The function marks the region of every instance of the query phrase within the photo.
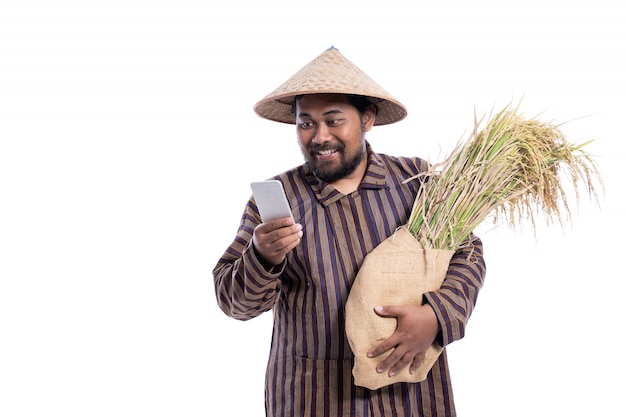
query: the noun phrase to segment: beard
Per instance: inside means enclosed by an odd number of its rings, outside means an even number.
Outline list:
[[[339,142],[332,144],[326,144],[325,146],[315,145],[308,148],[308,153],[305,153],[305,158],[306,164],[317,177],[328,183],[331,183],[352,174],[367,155],[364,139],[362,145],[353,154],[349,155],[344,154],[345,146],[343,143]],[[318,152],[330,149],[334,149],[341,154],[342,158],[340,165],[335,168],[333,162],[318,161],[317,156]]]

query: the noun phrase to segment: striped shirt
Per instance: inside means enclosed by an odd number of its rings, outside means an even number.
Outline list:
[[[253,230],[262,221],[252,197],[247,204],[235,239],[219,261],[213,272],[218,305],[227,315],[240,320],[250,319],[272,309],[274,317],[273,333],[266,377],[266,411],[268,416],[301,417],[360,416],[456,416],[445,348],[425,381],[416,384],[398,383],[375,390],[355,386],[352,376],[353,356],[345,333],[344,308],[352,283],[365,256],[400,226],[406,224],[419,186],[419,181],[402,182],[426,169],[426,162],[418,158],[395,157],[373,153],[368,143],[368,167],[359,189],[346,196],[319,179],[304,165],[274,177],[283,183],[295,220],[303,226],[302,242],[287,257],[283,264],[271,272],[265,270],[255,255],[252,243]],[[485,274],[481,240],[474,236],[473,246],[457,251],[453,257],[441,290],[425,294],[425,299],[434,309],[442,329],[436,341],[444,346],[463,337],[466,323],[472,311]]]

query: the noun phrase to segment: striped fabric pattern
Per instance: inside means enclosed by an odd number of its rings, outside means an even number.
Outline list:
[[[395,384],[375,391],[355,386],[351,375],[353,355],[346,337],[344,323],[344,307],[351,286],[365,255],[407,221],[420,181],[401,182],[426,168],[426,162],[418,158],[395,157],[373,153],[368,143],[369,166],[359,190],[347,196],[320,180],[304,165],[274,177],[283,183],[296,221],[302,224],[304,234],[301,244],[289,254],[284,264],[270,272],[266,271],[255,256],[251,241],[254,228],[261,221],[253,199],[248,202],[236,237],[213,271],[218,304],[227,315],[240,320],[250,319],[272,309],[274,316],[274,328],[266,378],[266,410],[268,416],[355,416],[455,416],[454,403],[445,350],[425,381],[418,384]],[[455,253],[442,288],[425,296],[437,314],[442,330],[438,341],[444,346],[463,337],[466,322],[471,313],[484,278],[485,266],[482,256],[482,243],[475,237],[474,244]]]

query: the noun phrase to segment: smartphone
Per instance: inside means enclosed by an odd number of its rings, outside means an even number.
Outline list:
[[[264,222],[286,217],[292,217],[292,213],[281,182],[277,180],[265,180],[267,181],[252,182],[251,187],[258,210]]]

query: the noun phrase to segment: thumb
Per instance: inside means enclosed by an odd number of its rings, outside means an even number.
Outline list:
[[[376,313],[380,316],[385,317],[396,317],[397,313],[396,309],[392,306],[376,306],[374,309]]]

